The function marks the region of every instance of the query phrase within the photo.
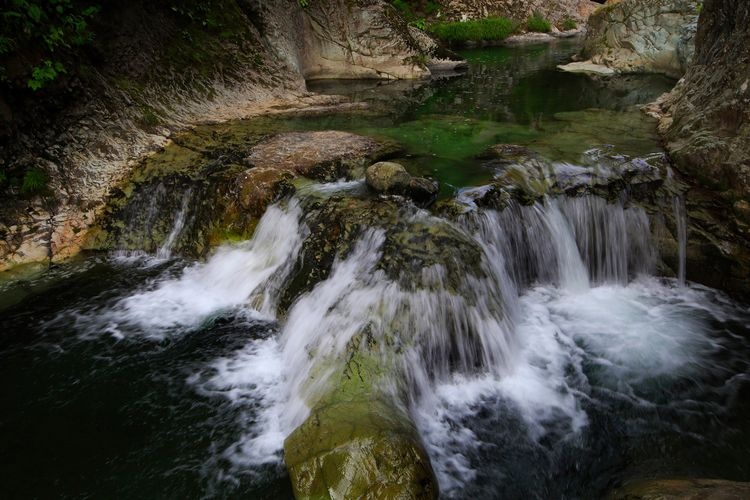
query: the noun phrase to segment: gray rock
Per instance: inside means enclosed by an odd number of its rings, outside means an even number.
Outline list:
[[[366,179],[367,185],[377,192],[386,193],[400,193],[408,189],[411,180],[411,176],[402,165],[394,162],[379,162],[370,166],[366,172]]]
[[[605,66],[622,73],[661,73],[677,78],[681,77],[685,72],[692,53],[692,39],[691,32],[698,18],[698,0],[623,0],[615,2],[609,2],[590,16],[582,55],[594,65]]]

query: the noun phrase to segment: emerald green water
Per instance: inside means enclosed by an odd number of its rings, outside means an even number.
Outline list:
[[[654,121],[646,117],[638,108],[672,88],[674,81],[658,75],[638,75],[604,79],[558,71],[555,66],[568,60],[580,48],[576,40],[561,40],[548,44],[539,44],[516,47],[496,47],[466,50],[460,53],[471,65],[466,75],[429,82],[375,82],[317,81],[309,83],[309,90],[331,94],[344,95],[354,102],[368,102],[370,111],[278,120],[270,119],[207,126],[197,131],[198,136],[212,135],[219,144],[242,144],[241,138],[262,133],[296,130],[343,130],[385,139],[393,139],[405,146],[406,154],[399,160],[415,174],[428,175],[441,181],[444,195],[450,195],[456,188],[487,183],[493,175],[474,158],[491,144],[506,143],[528,146],[555,161],[577,162],[584,151],[597,147],[605,147],[622,154],[637,156],[661,151]]]

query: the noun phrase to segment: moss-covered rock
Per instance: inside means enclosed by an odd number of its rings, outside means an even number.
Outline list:
[[[284,445],[284,456],[296,498],[335,498],[432,499],[438,496],[437,483],[430,462],[420,438],[406,411],[394,400],[393,395],[383,393],[377,388],[391,385],[386,381],[394,376],[393,367],[383,363],[381,358],[374,353],[379,349],[369,336],[362,346],[362,336],[355,336],[349,347],[349,358],[340,370],[329,381],[332,390],[320,398],[307,420],[286,438]]]

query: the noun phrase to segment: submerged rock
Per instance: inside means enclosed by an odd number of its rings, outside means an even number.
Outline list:
[[[616,490],[608,497],[614,500],[727,500],[741,499],[750,497],[750,483],[710,479],[658,479],[634,482]]]

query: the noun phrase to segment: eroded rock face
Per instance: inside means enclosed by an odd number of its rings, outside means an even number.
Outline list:
[[[605,66],[623,73],[661,73],[677,78],[684,74],[692,56],[693,36],[698,15],[698,6],[700,2],[696,0],[623,0],[603,6],[591,15],[588,22],[588,29],[582,54],[586,58],[590,59],[593,64]]]
[[[445,0],[441,11],[446,18],[452,20],[459,20],[476,19],[491,16],[507,17],[519,21],[524,21],[537,11],[556,25],[561,25],[564,19],[570,18],[581,24],[585,23],[591,13],[599,7],[598,3],[586,0],[450,0]]]
[[[384,0],[329,0],[312,2],[304,9],[296,9],[296,0],[283,2],[260,2],[260,8],[264,13],[266,28],[272,35],[269,40],[279,56],[303,75],[305,79],[415,79],[428,77],[430,73],[424,64],[422,51],[410,32],[405,21],[399,17],[394,8]]]
[[[87,242],[92,225],[106,212],[106,198],[125,183],[137,160],[167,145],[174,132],[196,124],[330,106],[331,97],[311,96],[305,90],[305,78],[423,78],[431,74],[424,64],[438,55],[424,53],[425,39],[418,43],[393,7],[384,0],[316,0],[304,9],[297,0],[220,0],[212,4],[226,37],[188,21],[164,5],[141,6],[142,2],[122,2],[103,10],[94,27],[94,60],[87,60],[88,54],[82,53],[81,65],[92,67],[90,79],[73,78],[59,86],[68,89],[56,96],[54,88],[33,97],[0,95],[0,159],[4,170],[22,176],[25,169],[41,170],[50,180],[48,193],[30,198],[8,189],[0,195],[7,196],[0,210],[0,222],[8,228],[0,232],[0,271],[27,262],[59,261],[78,253]],[[191,32],[194,40],[188,43],[180,33]],[[191,55],[175,59],[175,53]]]
[[[747,296],[750,277],[750,173],[750,50],[750,3],[743,0],[707,0],[703,5],[697,37],[695,58],[685,77],[667,98],[659,103],[663,114],[660,125],[668,150],[678,169],[696,180],[687,196],[688,210],[693,212],[694,230],[691,237],[699,236],[704,256],[703,264],[695,268],[705,270],[702,277],[705,284]],[[688,262],[688,277],[692,273]]]

